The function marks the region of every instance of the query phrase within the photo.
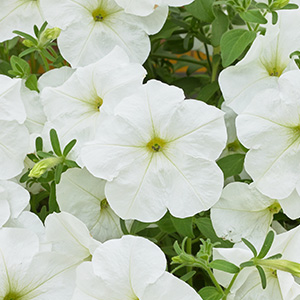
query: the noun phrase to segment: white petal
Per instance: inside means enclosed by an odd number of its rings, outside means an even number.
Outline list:
[[[176,110],[174,114],[173,114],[166,130],[167,134],[166,140],[179,151],[194,157],[199,157],[213,160],[217,159],[225,147],[227,138],[226,129],[224,121],[224,113],[212,106],[209,106],[203,102],[195,100],[185,100]]]

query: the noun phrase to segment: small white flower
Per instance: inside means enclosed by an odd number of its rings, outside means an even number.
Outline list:
[[[215,162],[225,145],[226,141],[226,130],[223,117],[223,112],[200,101],[192,100],[184,100],[183,90],[153,80],[148,82],[133,95],[123,100],[117,107],[115,111],[115,116],[108,117],[102,124],[101,130],[97,132],[95,141],[88,144],[82,149],[82,159],[84,164],[93,175],[108,180],[105,187],[105,193],[108,201],[114,211],[121,217],[125,219],[137,219],[145,222],[158,221],[169,209],[172,215],[183,218],[210,208],[219,198],[223,183],[223,175]]]

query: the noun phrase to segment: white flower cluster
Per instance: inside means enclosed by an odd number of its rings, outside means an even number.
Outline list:
[[[14,29],[32,34],[34,25],[41,26],[46,20],[50,27],[62,29],[58,39],[58,49],[70,66],[45,72],[38,80],[38,92],[27,89],[24,80],[0,75],[0,300],[112,300],[157,300],[176,299],[196,300],[201,298],[193,288],[166,271],[167,263],[163,252],[155,244],[144,238],[123,234],[120,224],[120,217],[129,228],[134,220],[151,223],[159,220],[169,211],[175,218],[186,218],[211,209],[211,217],[216,234],[237,244],[231,249],[214,250],[214,256],[238,264],[251,259],[251,253],[238,244],[245,237],[259,248],[262,244],[275,214],[281,209],[292,219],[300,218],[300,72],[291,54],[300,48],[299,24],[300,9],[280,12],[277,25],[267,24],[266,34],[257,37],[244,59],[221,73],[219,82],[225,101],[224,112],[201,101],[186,98],[181,89],[153,80],[143,84],[146,72],[142,66],[150,52],[149,36],[158,32],[166,21],[169,6],[182,6],[194,1],[189,0],[13,0],[0,2],[0,42],[14,38]],[[35,152],[34,142],[39,135],[43,138],[46,151],[50,150],[49,131],[54,128],[58,134],[61,144],[66,145],[74,138],[78,142],[68,155],[80,168],[67,169],[56,188],[56,197],[61,212],[50,214],[43,225],[36,215],[30,212],[30,194],[16,181],[28,166],[27,154]],[[267,290],[261,291],[259,275],[253,267],[245,269],[234,283],[227,299],[282,299],[287,300],[300,299],[300,285],[294,280],[293,272],[275,265],[265,266],[269,284]],[[237,138],[248,150],[245,161],[245,171],[254,180],[250,185],[239,182],[230,183],[224,188],[223,174],[216,162],[228,143]],[[270,254],[282,253],[284,260],[299,263],[299,227],[276,236]],[[46,158],[37,173],[60,164],[60,158]],[[232,276],[216,272],[216,277],[224,287],[229,286]],[[236,132],[231,118],[236,119]],[[226,133],[226,124],[233,132]]]

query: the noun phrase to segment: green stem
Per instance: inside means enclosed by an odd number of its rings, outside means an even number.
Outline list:
[[[192,255],[192,239],[190,238],[188,238],[186,242],[186,252],[191,255]],[[190,286],[193,286],[193,277],[192,277],[187,281]],[[187,266],[186,269],[187,269],[187,273],[191,272],[193,269],[193,267],[189,266]]]
[[[48,64],[47,60],[41,52],[40,55],[42,59],[43,63],[45,67],[45,70],[46,72],[50,70],[49,64]]]
[[[222,288],[216,279],[213,273],[209,267],[207,267],[206,270],[212,281],[221,294],[224,295],[224,292]]]
[[[212,71],[212,64],[211,64],[209,52],[208,47],[206,43],[204,43],[205,50],[208,64],[209,70],[211,74]]]
[[[152,54],[152,57],[157,58],[173,59],[172,60],[187,62],[200,65],[204,67],[206,67],[206,64],[195,59],[189,58],[185,58],[179,57],[172,55],[166,54],[162,55],[156,54]]]
[[[223,300],[226,300],[227,299],[227,295],[228,295],[231,289],[231,288],[233,285],[236,279],[240,272],[239,272],[235,274],[232,279],[230,283],[224,292],[224,295]]]
[[[250,25],[249,22],[246,22],[247,28],[248,26],[249,31],[253,31],[253,30]]]

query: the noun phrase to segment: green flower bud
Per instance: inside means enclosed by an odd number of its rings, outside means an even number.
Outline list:
[[[58,38],[61,32],[61,29],[57,27],[53,27],[55,28],[50,28],[46,29],[43,33],[43,36],[49,40],[54,40]]]
[[[173,257],[172,260],[173,262],[181,264],[190,265],[191,265],[197,262],[195,258],[193,256],[183,252],[184,253],[182,253],[178,256]]]
[[[39,44],[39,48],[43,48],[47,43],[52,41],[58,38],[61,32],[61,29],[57,27],[53,27],[55,28],[49,28],[42,32],[42,33],[39,39],[38,46]]]
[[[35,44],[31,41],[27,39],[23,40],[22,44],[29,48],[35,46]]]
[[[63,162],[63,158],[61,157],[51,157],[42,160],[35,164],[28,176],[31,177],[39,178],[41,176],[48,170]]]
[[[273,4],[275,8],[279,9],[284,7],[285,6],[289,3],[289,0],[275,0]]]
[[[256,261],[256,264],[267,267],[269,268],[283,271],[288,272],[295,276],[300,277],[300,264],[298,263],[286,260],[276,259],[267,259],[263,260],[260,260]]]

